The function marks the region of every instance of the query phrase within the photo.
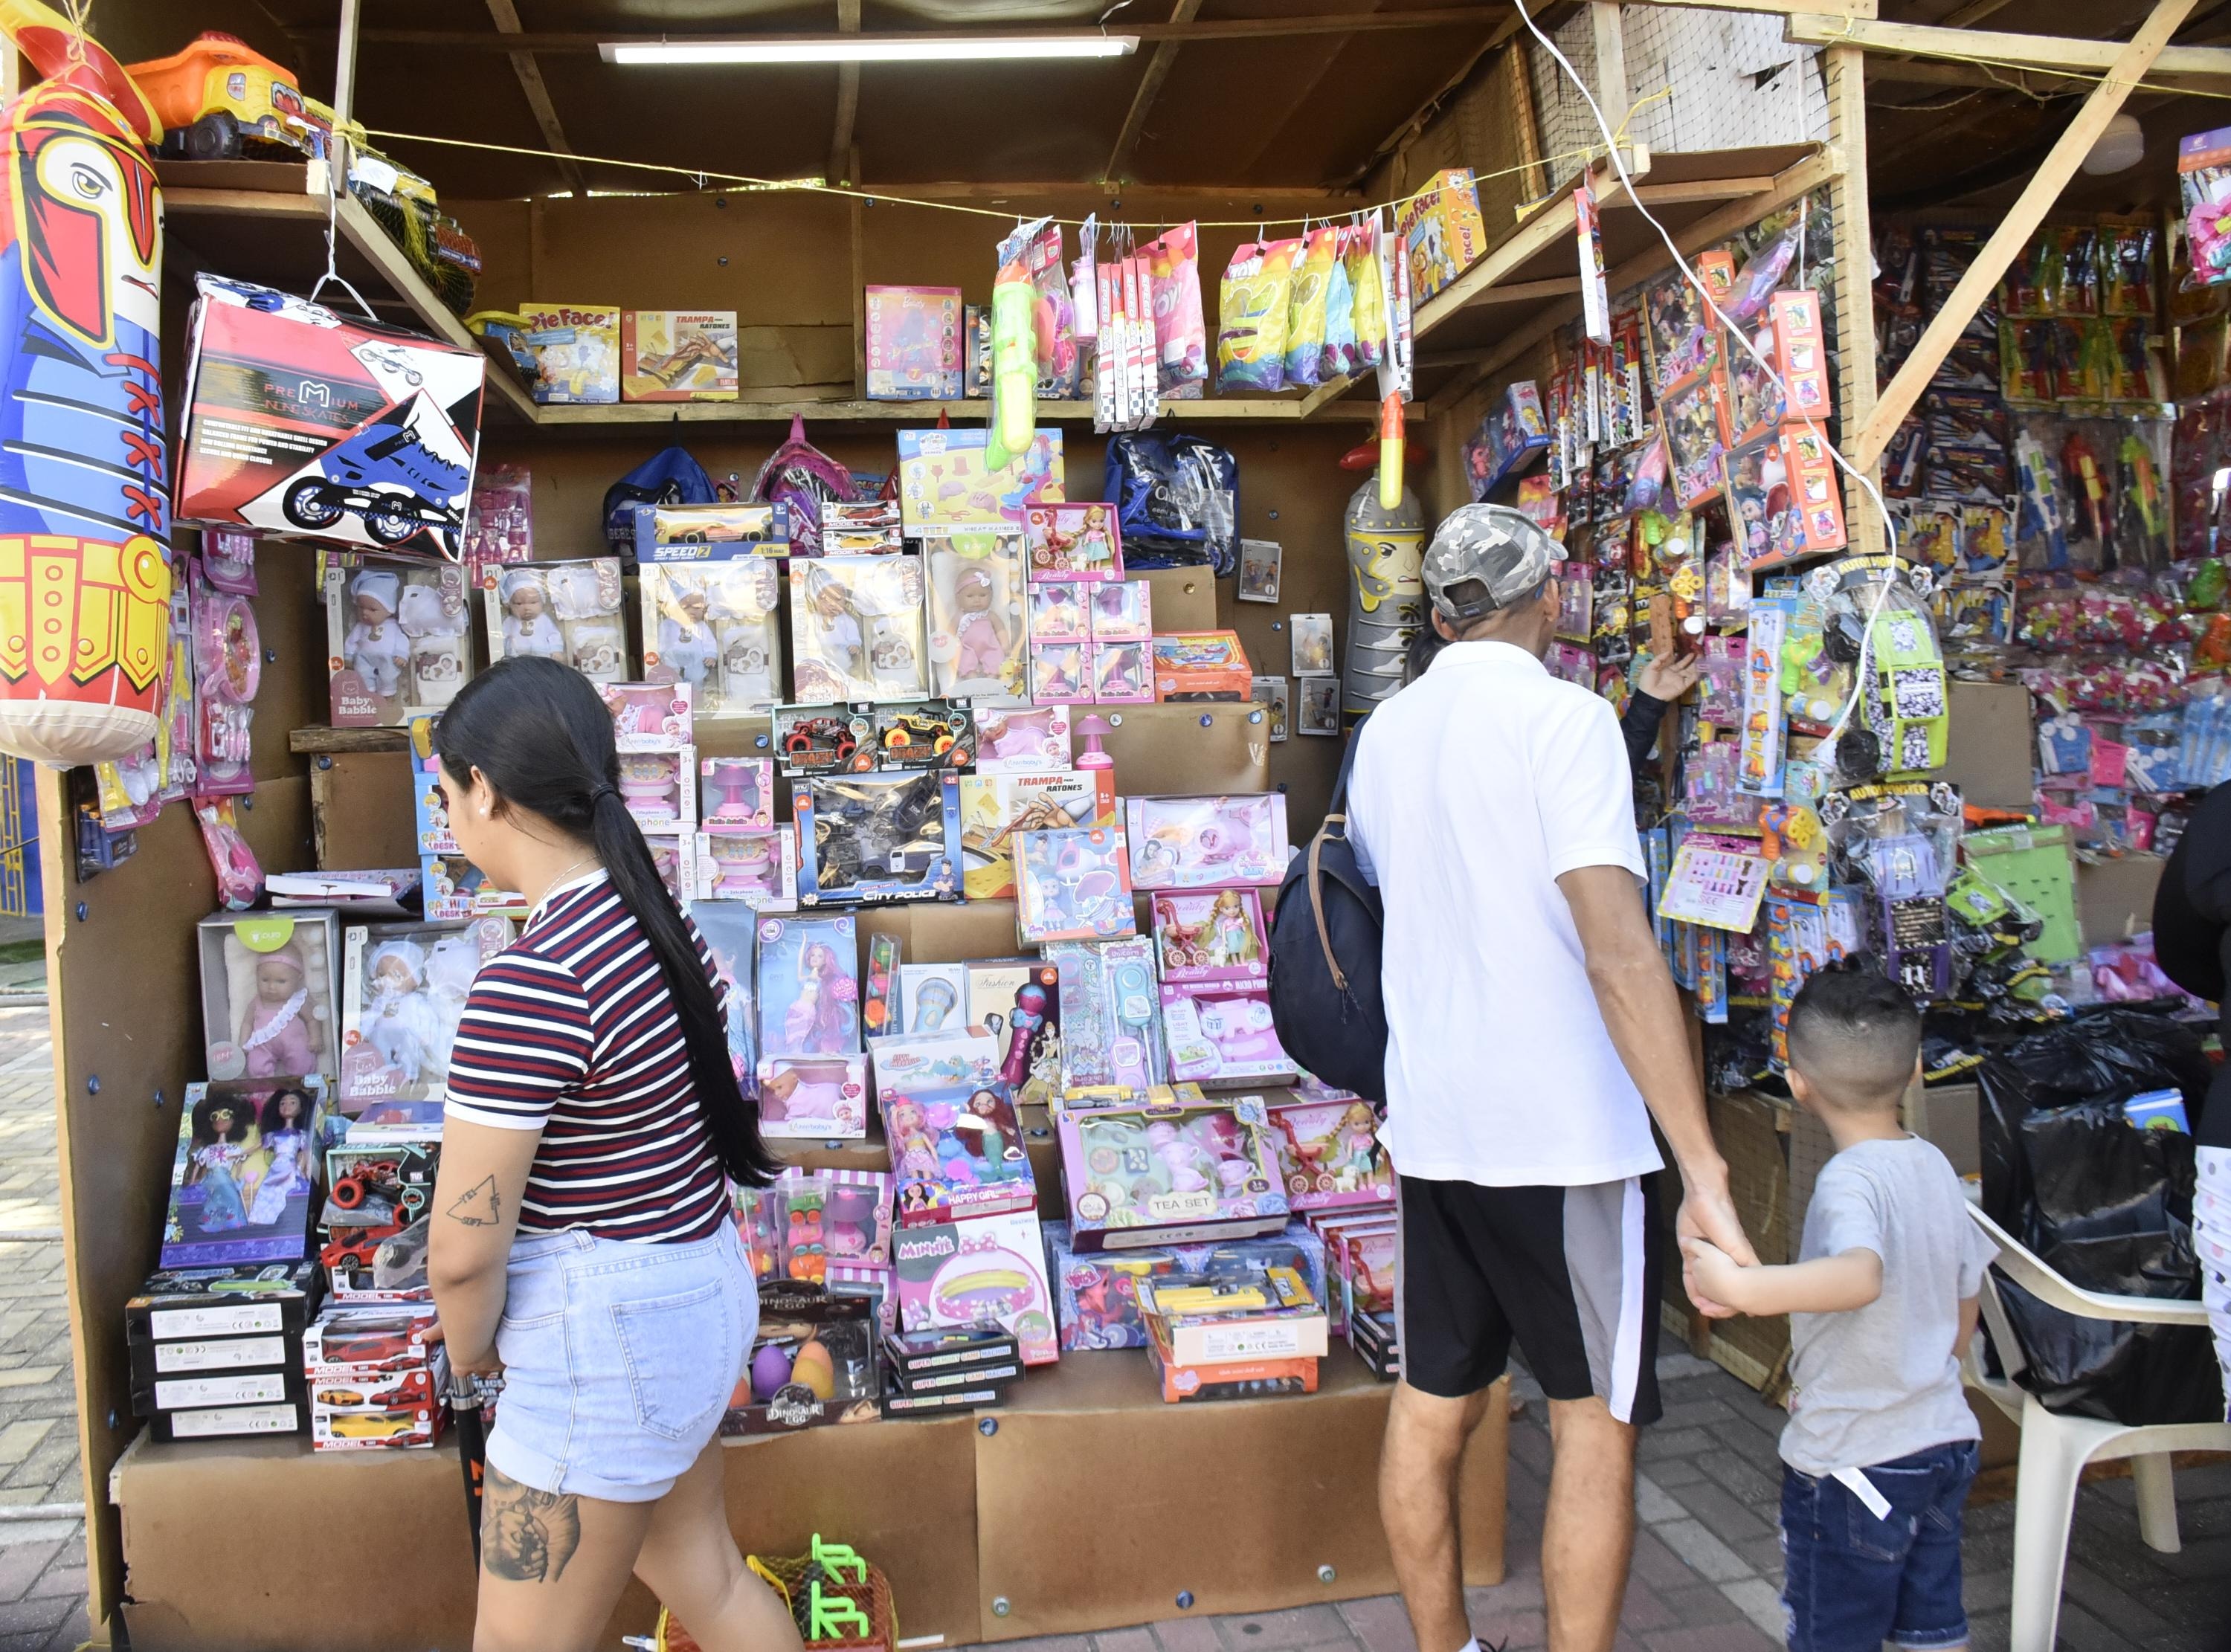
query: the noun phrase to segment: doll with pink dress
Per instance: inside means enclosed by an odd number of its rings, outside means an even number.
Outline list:
[[[758,942],[760,1048],[768,1056],[853,1055],[861,1050],[857,928],[851,916],[766,917],[760,923]]]
[[[207,1068],[219,1081],[336,1075],[339,1058],[336,964],[341,942],[338,920],[331,913],[307,912],[298,914],[215,915],[198,926]]]
[[[246,1074],[252,1078],[317,1074],[322,1036],[312,1003],[307,964],[299,948],[290,942],[255,958],[254,971],[255,988],[241,1019],[238,1040],[246,1056]]]

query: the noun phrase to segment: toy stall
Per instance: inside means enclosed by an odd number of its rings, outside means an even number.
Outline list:
[[[1626,707],[1650,659],[1699,661],[1636,784],[1656,916],[1750,1229],[1770,1261],[1789,1249],[1823,1149],[1781,1087],[1778,1018],[1808,970],[1864,952],[1931,1007],[1930,1078],[1912,1122],[1978,1158],[1982,1054],[2104,1001],[2164,997],[2143,933],[2162,855],[2225,757],[2231,603],[2214,543],[2228,369],[2215,201],[2228,145],[2168,169],[2193,99],[2119,107],[2155,57],[2204,80],[2223,53],[2167,43],[2189,7],[2168,0],[2131,45],[1878,23],[1874,1],[1393,9],[1030,6],[991,30],[905,0],[660,23],[633,6],[575,6],[562,27],[318,0],[108,1],[87,33],[36,0],[0,0],[17,153],[88,132],[113,212],[29,185],[16,223],[0,586],[0,751],[36,760],[93,1621],[143,1649],[469,1644],[473,1556],[424,1261],[449,1042],[473,974],[527,914],[457,853],[436,790],[441,711],[475,673],[515,655],[559,658],[598,683],[616,720],[624,798],[731,988],[730,1054],[787,1171],[734,1206],[761,1284],[762,1331],[722,1422],[738,1541],[785,1579],[814,1645],[960,1645],[1381,1594],[1394,1585],[1373,1488],[1398,1345],[1392,1192],[1377,1096],[1304,1072],[1281,1044],[1268,969],[1282,884],[1323,820],[1351,732],[1402,683],[1423,616],[1418,562],[1438,520],[1474,499],[1523,509],[1564,545],[1553,671]],[[336,1617],[273,1571],[209,1566],[211,1507],[313,1532],[349,1520],[353,1608]],[[1997,126],[1973,176],[1924,143],[1947,83],[2004,113],[1989,62],[2072,70],[2073,125]],[[1507,1419],[1492,1405],[1462,1470],[1466,1579],[1501,1578]],[[1769,1394],[1786,1376],[1785,1327],[1703,1321],[1672,1280],[1667,1326]],[[609,1631],[689,1643],[633,1585]],[[1896,193],[1870,202],[1870,145],[1887,135]]]

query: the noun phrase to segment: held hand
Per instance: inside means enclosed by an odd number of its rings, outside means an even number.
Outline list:
[[[493,1346],[476,1357],[468,1357],[454,1347],[450,1351],[450,1364],[453,1372],[467,1376],[501,1377],[504,1365]],[[446,1343],[446,1330],[436,1321],[428,1327],[424,1338],[426,1344]]]
[[[1648,660],[1639,673],[1638,686],[1643,692],[1661,701],[1671,703],[1679,700],[1698,681],[1701,668],[1700,655],[1676,655],[1670,658],[1653,657]]]
[[[1684,1259],[1684,1281],[1693,1300],[1710,1317],[1719,1317],[1731,1311],[1725,1307],[1726,1300],[1737,1294],[1736,1280],[1741,1270],[1717,1246],[1704,1239],[1685,1239],[1679,1242]]]
[[[1725,1188],[1723,1170],[1717,1179],[1690,1176],[1685,1170],[1685,1193],[1677,1220],[1677,1234],[1685,1255],[1684,1280],[1694,1304],[1709,1318],[1731,1317],[1736,1311],[1719,1300],[1699,1278],[1689,1256],[1690,1241],[1703,1241],[1736,1267],[1756,1266],[1758,1259],[1745,1234]]]

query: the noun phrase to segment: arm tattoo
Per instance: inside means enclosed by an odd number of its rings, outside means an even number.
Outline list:
[[[487,1470],[482,1514],[483,1566],[489,1575],[507,1581],[555,1584],[579,1544],[580,1528],[578,1498],[574,1494],[546,1493],[519,1483],[492,1466]]]
[[[475,1227],[494,1225],[501,1220],[500,1196],[491,1174],[461,1196],[448,1210],[447,1216],[462,1224]]]

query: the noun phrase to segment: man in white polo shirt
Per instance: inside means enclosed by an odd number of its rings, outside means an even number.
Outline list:
[[[1515,1339],[1549,1398],[1555,1458],[1542,1554],[1550,1652],[1600,1652],[1613,1644],[1632,1546],[1633,1430],[1661,1410],[1654,1376],[1660,1242],[1648,1210],[1660,1158],[1649,1126],[1653,1115],[1683,1173],[1679,1229],[1751,1259],[1710,1132],[1680,1006],[1646,911],[1628,760],[1613,708],[1588,690],[1552,677],[1542,664],[1559,609],[1549,576],[1558,547],[1516,510],[1475,504],[1455,511],[1437,531],[1422,569],[1437,632],[1449,641],[1423,675],[1374,713],[1360,731],[1348,796],[1348,833],[1383,895],[1388,1119],[1384,1135],[1398,1178],[1400,1246],[1397,1313],[1405,1374],[1394,1396],[1381,1471],[1381,1507],[1419,1652],[1475,1652],[1462,1596],[1455,1496],[1458,1462]]]

